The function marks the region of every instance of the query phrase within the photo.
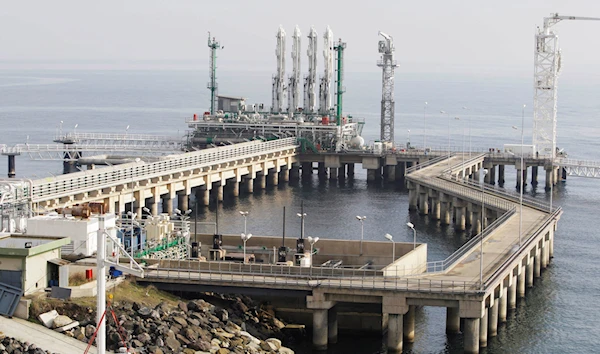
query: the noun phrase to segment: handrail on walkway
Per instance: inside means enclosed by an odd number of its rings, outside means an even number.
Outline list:
[[[455,154],[449,154],[451,155],[446,155],[440,156],[422,163],[420,163],[410,167],[410,168],[406,169],[406,174],[408,174],[424,168],[440,162],[450,158]]]

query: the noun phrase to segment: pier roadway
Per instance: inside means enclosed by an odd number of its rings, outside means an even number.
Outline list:
[[[516,309],[516,298],[525,296],[525,289],[532,286],[553,255],[553,240],[557,222],[562,212],[560,208],[552,209],[543,203],[525,199],[521,210],[517,196],[487,186],[483,187],[466,179],[455,179],[449,171],[459,169],[466,172],[465,177],[474,174],[482,167],[483,155],[464,161],[461,154],[449,158],[440,158],[408,170],[407,181],[419,198],[411,198],[411,204],[422,214],[439,219],[443,213],[448,224],[454,219],[454,227],[463,231],[470,225],[477,235],[446,260],[415,265],[421,272],[396,277],[394,270],[402,261],[402,257],[381,270],[348,270],[323,276],[321,267],[301,268],[282,265],[254,265],[225,262],[163,261],[147,268],[144,281],[171,290],[212,290],[285,296],[295,293],[305,297],[306,308],[313,312],[313,343],[316,348],[325,348],[337,335],[336,303],[381,304],[382,318],[387,318],[388,347],[391,352],[402,350],[403,340],[414,341],[414,315],[415,305],[447,307],[447,333],[459,333],[460,318],[464,320],[463,329],[465,352],[475,353],[487,345],[487,336],[496,336],[499,323],[506,321],[508,309]],[[483,225],[483,231],[476,230]]]
[[[223,187],[228,186],[234,196],[239,194],[240,182],[250,194],[254,189],[254,181],[257,181],[257,188],[265,188],[268,176],[270,185],[277,185],[280,177],[286,182],[289,178],[289,174],[296,159],[297,144],[295,137],[266,142],[255,141],[176,155],[169,159],[148,163],[140,160],[132,163],[85,171],[50,178],[28,181],[32,187],[31,201],[34,209],[41,210],[88,202],[102,202],[106,212],[125,211],[125,204],[129,203],[140,219],[144,207],[148,206],[154,216],[158,213],[158,203],[162,201],[162,212],[173,214],[173,201],[177,198],[177,206],[182,210],[188,210],[188,200],[193,188],[200,203],[208,205],[213,190],[213,199],[223,200]]]

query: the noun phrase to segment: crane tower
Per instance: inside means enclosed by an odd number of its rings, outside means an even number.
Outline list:
[[[342,96],[345,90],[343,86],[343,52],[346,47],[346,43],[341,40],[335,45],[334,49],[337,53],[337,66],[336,73],[337,71],[336,86],[336,122],[339,127],[342,121],[342,112],[343,104]]]
[[[309,61],[308,62],[308,74],[305,78],[304,87],[304,111],[307,113],[315,113],[316,109],[316,99],[315,95],[317,62],[317,45],[318,35],[314,27],[311,27],[308,37],[308,46],[307,53]]]
[[[292,36],[292,50],[291,54],[292,58],[292,74],[289,79],[288,92],[289,90],[288,96],[289,100],[288,105],[288,109],[290,117],[292,117],[295,111],[299,108],[300,92],[300,82],[301,60],[300,51],[301,53],[301,34],[300,30],[297,25]]]
[[[284,104],[285,76],[285,51],[286,43],[285,39],[286,35],[284,29],[280,26],[276,36],[277,40],[276,54],[277,62],[277,71],[273,78],[272,107],[272,113],[279,113],[284,111],[283,104]]]
[[[222,49],[219,42],[217,42],[215,38],[210,36],[210,32],[208,32],[208,47],[210,48],[209,69],[209,76],[210,80],[206,87],[211,91],[210,114],[215,115],[215,110],[217,107],[217,97],[218,85],[216,81],[216,61],[217,57],[216,53],[217,49]]]
[[[394,89],[394,69],[398,66],[394,58],[394,51],[393,38],[382,32],[378,33],[385,39],[379,41],[379,53],[381,53],[381,60],[376,64],[380,67],[382,67],[382,89],[381,112],[381,131],[380,138],[382,142],[388,142],[394,145],[394,118],[395,112]]]
[[[543,28],[538,30],[535,37],[534,72],[534,90],[533,131],[533,144],[536,148],[540,156],[551,158],[556,157],[557,113],[557,82],[561,67],[561,53],[558,44],[558,37],[551,29],[552,26],[563,20],[600,20],[600,18],[565,16],[560,16],[556,13],[549,17],[544,18]]]
[[[329,114],[332,106],[331,101],[331,80],[333,76],[334,66],[334,41],[331,29],[328,26],[324,35],[324,48],[323,52],[324,58],[324,74],[321,78],[320,89],[320,108],[319,110],[321,114]]]

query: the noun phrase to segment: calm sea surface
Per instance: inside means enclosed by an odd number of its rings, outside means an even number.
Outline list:
[[[130,133],[183,135],[186,129],[184,118],[205,111],[208,103],[205,72],[169,71],[70,71],[22,72],[0,71],[0,144],[31,143],[50,143],[60,126],[66,131],[91,132],[124,133],[128,125]],[[597,227],[600,180],[571,178],[555,189],[554,201],[565,209],[555,240],[555,258],[541,279],[499,329],[499,335],[489,341],[486,353],[592,353],[600,351],[600,280],[598,276],[600,251]],[[295,214],[304,200],[306,216],[306,235],[340,239],[360,239],[360,226],[355,215],[366,215],[365,239],[384,241],[383,235],[390,232],[397,241],[412,242],[412,233],[404,226],[409,220],[416,225],[418,241],[428,243],[429,260],[442,260],[466,241],[466,235],[419,216],[408,213],[408,195],[403,187],[390,185],[366,186],[366,173],[358,165],[355,180],[342,183],[320,182],[315,174],[310,180],[226,201],[219,206],[222,233],[238,233],[243,231],[243,219],[237,211],[249,210],[248,231],[254,234],[281,235],[281,207],[288,206],[287,234],[294,238],[299,234],[300,224]],[[511,126],[521,126],[521,106],[526,103],[525,142],[531,142],[531,113],[532,91],[530,78],[499,78],[396,74],[396,104],[395,141],[423,145],[424,131],[428,146],[448,147],[448,115],[439,114],[442,109],[450,114],[450,145],[459,147],[472,145],[473,149],[501,148],[504,143],[520,143],[520,136]],[[559,146],[578,159],[600,160],[599,84],[567,77],[561,82],[559,90]],[[358,74],[347,73],[344,110],[353,116],[365,118],[367,123],[363,136],[367,142],[377,139],[379,133],[380,73]],[[461,337],[449,338],[445,335],[445,308],[424,307],[417,314],[415,343],[405,349],[405,353],[457,353],[462,351]],[[260,102],[270,106],[270,73],[246,73],[219,75],[220,93],[249,97],[248,102]],[[330,349],[330,353],[377,353],[384,350],[380,338],[342,336],[339,343]],[[17,177],[42,178],[63,172],[59,161],[32,161],[20,156],[17,160]],[[528,184],[526,193],[541,199],[550,199],[541,182],[536,191]],[[214,221],[216,211],[212,208],[199,209],[199,221]],[[515,170],[506,167],[506,188],[515,185]],[[300,345],[294,348],[301,353],[310,353],[309,346]]]

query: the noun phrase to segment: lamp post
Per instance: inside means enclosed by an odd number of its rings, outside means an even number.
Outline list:
[[[410,222],[409,221],[406,225],[411,229],[412,229],[413,233],[413,250],[416,249],[416,231],[413,224]]]
[[[303,212],[299,213],[297,213],[297,215],[301,220],[301,229],[300,238],[303,239],[304,237],[304,221],[307,214]]]
[[[393,243],[392,253],[392,257],[393,259],[392,264],[395,260],[395,242],[392,235],[388,233],[386,233],[384,237]]]
[[[406,130],[408,131],[407,148],[408,150],[410,147],[410,129]]]
[[[247,232],[247,228],[246,230],[247,224],[247,217],[249,213],[248,211],[239,211],[240,215],[242,215],[244,218],[244,234],[248,233]]]
[[[247,263],[246,254],[246,243],[252,236],[252,234],[241,233],[241,238],[243,242],[243,263],[245,264]]]
[[[130,127],[130,125],[127,125],[126,130],[126,137],[128,135],[128,131]]]
[[[521,245],[522,229],[523,197],[523,183],[524,185],[523,176],[523,167],[524,169],[523,160],[523,121],[522,119],[521,136],[521,148],[520,167],[521,179],[521,183],[519,183],[520,194],[519,201],[520,210],[519,213],[519,248]],[[513,129],[518,130],[519,130],[516,126],[512,126]],[[525,106],[524,104],[523,109],[524,111]]]
[[[462,149],[462,160],[461,171],[463,175],[463,179],[465,177],[464,174],[464,170],[465,152],[465,125],[464,127],[465,122],[463,119],[463,130]],[[459,117],[455,117],[455,120],[459,120],[460,122],[461,118]]]
[[[60,138],[62,138],[63,130],[62,131],[63,123],[64,123],[62,119],[60,122],[60,126],[59,133]]]
[[[426,146],[426,111],[428,104],[428,102],[425,102],[424,104],[423,123],[423,148],[425,152]]]
[[[471,119],[469,116],[468,120],[469,130],[469,158],[471,158],[471,153],[472,149],[471,142]],[[467,110],[469,109],[465,106],[462,106],[462,109]]]
[[[481,223],[480,244],[480,290],[483,290],[483,234],[485,215],[485,196],[484,183],[484,179],[488,172],[488,169],[482,169],[481,178],[481,182],[482,200]]]
[[[76,135],[76,130],[78,126],[78,124],[75,124],[74,129],[74,135]]]
[[[314,244],[319,241],[319,237],[314,237],[308,236],[308,240],[310,244],[311,248],[310,257],[310,273],[312,276],[313,258],[313,252]]]
[[[356,218],[361,224],[361,234],[360,251],[360,255],[364,254],[363,253],[363,249],[364,231],[364,220],[366,220],[366,216],[356,216]]]
[[[441,110],[440,113],[445,114],[448,116],[448,159],[447,163],[449,166],[450,162],[450,115],[446,112],[443,110]]]

